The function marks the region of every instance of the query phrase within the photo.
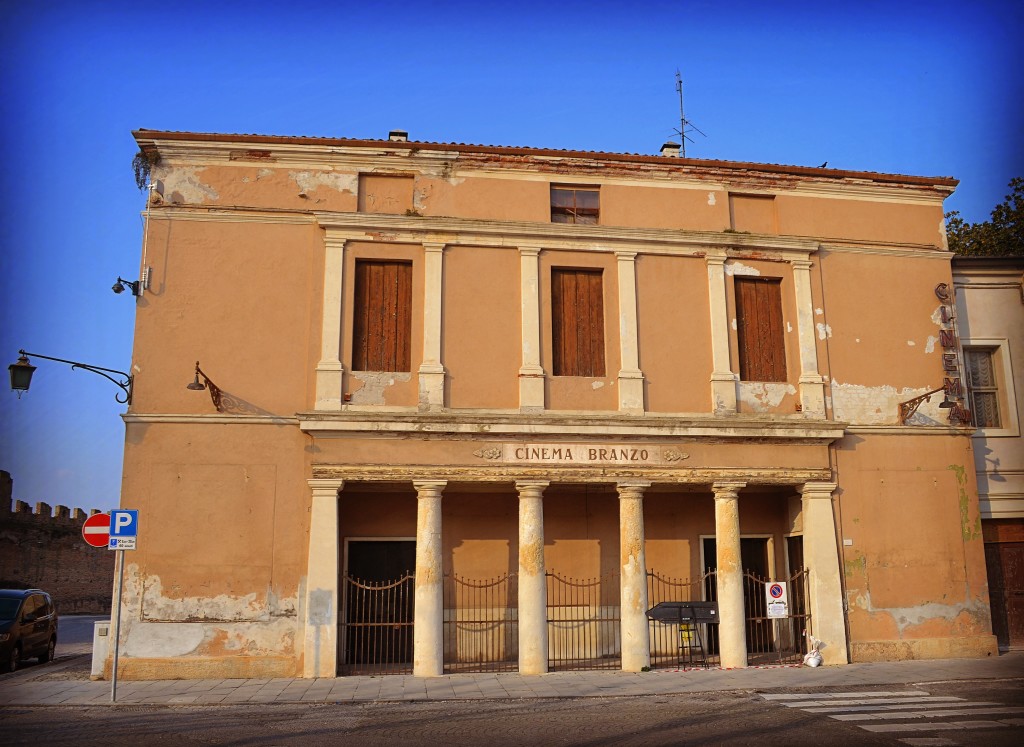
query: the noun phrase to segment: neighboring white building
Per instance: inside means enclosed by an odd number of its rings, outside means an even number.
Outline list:
[[[1024,288],[1024,257],[955,257],[952,264],[957,299],[959,331],[967,365],[970,407],[977,429],[974,439],[974,452],[989,579],[994,631],[1002,648],[1024,648],[1024,446],[1020,425],[1024,415]]]

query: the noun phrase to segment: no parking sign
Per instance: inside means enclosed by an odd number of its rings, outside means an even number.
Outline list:
[[[787,582],[772,581],[766,583],[767,618],[783,618],[788,617],[788,597]]]

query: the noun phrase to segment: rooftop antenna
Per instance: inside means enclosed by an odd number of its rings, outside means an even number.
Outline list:
[[[686,118],[684,108],[683,85],[680,71],[677,69],[675,76],[676,80],[676,89],[679,97],[680,117],[680,127],[673,132],[680,136],[681,144],[681,157],[686,158],[686,140],[693,141],[689,136],[687,132],[694,131],[706,137],[706,135],[690,121]]]

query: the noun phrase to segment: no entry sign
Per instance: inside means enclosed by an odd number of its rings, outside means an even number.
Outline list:
[[[94,547],[101,547],[106,548],[108,544],[110,528],[110,518],[109,514],[100,513],[92,515],[86,519],[82,529],[82,534],[86,543]]]

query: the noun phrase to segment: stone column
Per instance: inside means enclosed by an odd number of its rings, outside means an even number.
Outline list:
[[[643,509],[643,497],[645,489],[652,483],[643,481],[630,481],[617,483],[620,502],[620,558],[621,564],[620,587],[620,613],[622,671],[637,672],[650,665],[649,625],[646,613],[648,606]]]
[[[309,479],[308,483],[312,491],[309,530],[309,540],[304,603],[304,653],[303,678],[334,677],[337,673],[337,648],[339,559],[338,500],[343,481],[335,479]]]
[[[519,373],[519,389],[520,409],[526,411],[543,410],[545,403],[545,374],[541,365],[540,336],[539,259],[540,248],[534,247],[520,246],[521,270],[521,323],[522,363]]]
[[[544,551],[543,492],[549,483],[544,481],[519,481],[515,483],[519,494],[518,594],[519,674],[542,674],[547,672],[548,656],[547,605]]]
[[[423,360],[418,370],[419,392],[419,404],[422,409],[439,409],[444,407],[444,395],[445,369],[441,362],[443,272],[443,256],[444,244],[426,243],[424,247],[424,302],[423,325]]]
[[[415,572],[415,593],[413,675],[421,677],[440,676],[443,672],[443,613],[442,528],[442,493],[447,481],[419,481],[413,483],[417,493],[417,522]]]
[[[321,356],[316,369],[315,410],[340,410],[342,405],[343,366],[340,359],[340,349],[345,238],[328,230],[325,239],[325,257],[322,313]]]
[[[618,375],[619,395],[619,411],[625,414],[643,414],[644,410],[643,374],[639,367],[638,346],[638,322],[635,265],[636,252],[616,252],[618,274],[619,318],[619,329],[621,368]]]
[[[714,482],[717,566],[716,572],[719,614],[719,640],[721,667],[726,668],[747,667],[745,607],[744,603],[738,498],[738,491],[745,486],[744,482],[723,482]]]
[[[809,609],[813,634],[823,642],[821,653],[825,664],[848,664],[848,654],[840,563],[833,509],[832,493],[838,486],[834,483],[804,483],[802,490],[802,513],[804,561],[809,573]]]
[[[807,259],[792,260],[794,281],[800,356],[801,374],[799,379],[801,407],[805,417],[825,418],[824,389],[824,380],[818,369],[814,322],[814,314],[810,278],[811,261]]]
[[[713,368],[711,378],[713,410],[717,413],[735,413],[737,409],[737,385],[738,377],[730,368],[730,345],[728,312],[724,266],[726,259],[725,250],[711,250],[705,258],[708,270],[710,315]]]

